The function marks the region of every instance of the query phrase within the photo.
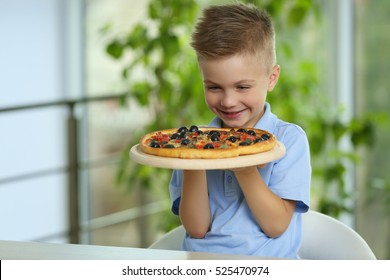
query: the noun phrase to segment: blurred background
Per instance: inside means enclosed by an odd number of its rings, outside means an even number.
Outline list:
[[[191,0],[0,0],[0,239],[29,241],[137,247],[147,247],[164,232],[178,225],[179,221],[170,211],[168,186],[171,171],[134,164],[129,158],[128,152],[142,134],[152,130],[187,125],[208,123],[212,116],[204,105],[202,85],[193,52],[189,46],[190,35],[197,16],[203,7],[212,4],[230,3],[232,1]],[[301,125],[308,134],[311,147],[313,169],[312,208],[342,220],[362,235],[379,259],[390,259],[390,155],[387,148],[390,139],[389,57],[390,2],[377,0],[265,0],[261,1],[246,1],[268,10],[274,19],[277,36],[277,53],[282,75],[275,91],[269,95],[269,101],[280,118]]]

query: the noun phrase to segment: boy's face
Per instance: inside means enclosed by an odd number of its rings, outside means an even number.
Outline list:
[[[256,56],[248,55],[237,55],[210,61],[204,60],[200,61],[199,65],[204,84],[205,98],[207,105],[213,113],[221,119],[224,127],[254,127],[264,113],[264,108],[267,92],[272,90],[276,84],[279,76],[280,70],[279,66],[275,65],[272,69],[271,73],[267,73],[265,67],[262,67]]]

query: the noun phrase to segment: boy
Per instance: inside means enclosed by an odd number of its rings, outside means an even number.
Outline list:
[[[183,250],[290,258],[297,258],[301,240],[301,213],[308,211],[311,173],[309,147],[306,135],[302,129],[296,125],[284,122],[271,113],[271,107],[266,101],[267,92],[272,91],[278,80],[281,68],[276,63],[274,30],[269,14],[252,6],[240,4],[231,5],[213,6],[203,11],[203,16],[197,24],[192,37],[192,46],[196,52],[204,87],[205,100],[208,107],[216,116],[209,125],[215,127],[252,127],[266,130],[274,134],[286,146],[286,154],[280,159],[260,167],[255,166],[230,170],[174,170],[170,185],[170,192],[173,212],[179,215],[187,234],[183,243]]]

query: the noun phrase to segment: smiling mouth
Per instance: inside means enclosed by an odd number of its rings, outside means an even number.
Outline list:
[[[240,116],[245,109],[244,109],[240,111],[229,112],[220,110],[220,113],[227,117],[228,118],[236,118]]]

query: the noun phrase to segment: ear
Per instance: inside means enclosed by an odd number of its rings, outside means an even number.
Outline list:
[[[274,65],[269,76],[268,87],[268,91],[272,91],[277,83],[278,80],[280,75],[280,67],[277,63],[276,65]]]

